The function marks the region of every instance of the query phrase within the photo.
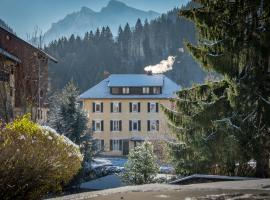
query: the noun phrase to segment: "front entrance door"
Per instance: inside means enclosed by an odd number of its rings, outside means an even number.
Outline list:
[[[124,140],[123,143],[123,155],[128,155],[129,153],[129,141],[128,140]]]

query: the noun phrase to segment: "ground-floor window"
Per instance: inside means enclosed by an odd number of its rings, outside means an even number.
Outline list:
[[[134,148],[141,145],[143,143],[140,141],[134,141]]]
[[[110,150],[113,151],[122,151],[122,140],[110,140]]]
[[[104,140],[97,140],[96,143],[96,150],[99,151],[103,151],[104,149]]]

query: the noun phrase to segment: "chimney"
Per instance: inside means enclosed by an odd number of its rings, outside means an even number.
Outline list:
[[[152,71],[146,71],[146,74],[150,76],[153,75]]]

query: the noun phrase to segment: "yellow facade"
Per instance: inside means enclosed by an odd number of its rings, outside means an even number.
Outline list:
[[[87,114],[89,121],[88,126],[92,129],[92,121],[103,121],[103,131],[94,131],[94,138],[100,140],[104,140],[104,154],[109,155],[123,155],[123,151],[110,150],[110,140],[124,140],[128,141],[129,149],[135,148],[134,147],[135,142],[129,139],[134,138],[142,138],[147,141],[156,140],[170,140],[174,137],[170,133],[170,131],[167,124],[167,120],[165,115],[161,109],[160,104],[164,105],[168,107],[172,107],[172,104],[169,99],[145,99],[82,99],[83,103],[83,109]],[[110,125],[111,120],[122,120],[122,131],[111,131]],[[129,124],[130,120],[141,120],[141,131],[130,131]],[[149,120],[159,120],[159,131],[149,131],[148,124],[147,124]],[[121,103],[121,113],[111,113],[111,103],[115,103]],[[159,103],[159,112],[149,112],[148,107],[148,103]],[[140,102],[140,112],[130,112],[130,103],[137,103]],[[93,103],[97,104],[99,103],[103,103],[103,112],[93,112]]]

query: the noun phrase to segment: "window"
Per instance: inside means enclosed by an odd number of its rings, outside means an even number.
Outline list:
[[[9,73],[5,72],[1,70],[0,71],[0,81],[7,82],[9,81]]]
[[[150,92],[150,88],[148,87],[143,87],[143,94],[149,94]]]
[[[159,120],[148,120],[148,126],[147,124],[148,128],[148,131],[159,131]]]
[[[122,89],[122,93],[125,94],[129,94],[129,88],[127,87],[123,87]]]
[[[132,103],[132,112],[138,112],[138,103]]]
[[[130,120],[129,125],[129,130],[132,131],[141,131],[141,121],[139,120]]]
[[[159,87],[153,87],[153,94],[160,94],[161,92],[161,88]]]
[[[110,140],[110,150],[113,151],[122,151],[122,140]]]
[[[129,94],[140,95],[142,94],[142,87],[133,87],[129,88]]]
[[[122,121],[120,120],[111,120],[110,123],[110,130],[114,132],[118,131],[122,131]]]
[[[151,113],[159,112],[159,104],[155,102],[149,102],[148,105],[148,112]]]
[[[132,131],[137,131],[138,129],[138,122],[137,121],[133,121],[132,124]]]
[[[138,102],[134,103],[130,103],[130,112],[135,112],[133,113],[140,112],[140,103]]]
[[[92,123],[92,127],[94,132],[99,132],[104,131],[104,122],[102,120],[98,120],[94,121],[93,119]]]
[[[38,109],[38,119],[42,119],[43,118],[43,114],[41,109]]]
[[[156,112],[156,103],[151,102],[150,105],[150,112]]]
[[[44,94],[43,90],[40,90],[40,97],[42,98]]]
[[[98,140],[97,139],[96,144],[97,151],[103,151],[104,149],[104,140]]]
[[[97,123],[96,121],[95,127],[95,131],[101,131],[101,122],[99,120]]]
[[[101,112],[102,114],[103,110],[103,103],[96,103],[94,102],[92,106],[93,112]]]
[[[101,105],[102,104],[98,103],[96,105],[96,112],[101,112]]]
[[[121,103],[117,102],[113,102],[112,104],[111,102],[111,113],[120,113],[121,111]]]
[[[122,92],[121,88],[119,87],[112,87],[111,89],[111,93],[114,94],[121,94]]]

